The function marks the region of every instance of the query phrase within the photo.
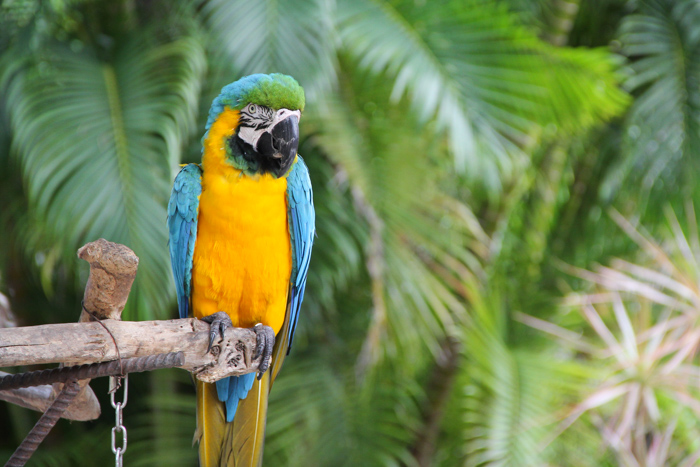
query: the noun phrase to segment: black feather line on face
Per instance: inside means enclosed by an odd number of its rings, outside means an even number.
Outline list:
[[[274,117],[274,111],[268,107],[258,106],[257,111],[253,114],[251,114],[246,111],[247,107],[240,111],[239,122],[239,126],[253,128],[257,130],[267,127],[272,121]]]
[[[248,114],[241,112],[241,113],[239,117],[239,127],[251,127],[253,126],[253,122],[251,118]]]

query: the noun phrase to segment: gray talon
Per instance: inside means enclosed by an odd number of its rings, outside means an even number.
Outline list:
[[[256,359],[262,355],[262,359],[259,366],[257,379],[260,380],[269,367],[275,342],[275,334],[272,328],[261,324],[258,324],[252,328],[256,335],[256,346],[253,358]]]
[[[222,341],[225,335],[225,330],[230,327],[233,327],[230,317],[224,312],[221,311],[201,318],[201,320],[210,324],[210,332],[207,352],[208,354],[211,350],[218,335]]]

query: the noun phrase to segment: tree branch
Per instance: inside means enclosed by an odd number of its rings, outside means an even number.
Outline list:
[[[56,324],[0,329],[0,367],[43,364],[69,361],[75,364],[94,363],[132,357],[140,357],[163,353],[183,351],[186,363],[180,368],[190,371],[199,379],[206,382],[213,382],[225,376],[244,374],[257,370],[260,360],[252,357],[256,342],[256,335],[251,329],[233,328],[228,330],[222,341],[216,343],[207,354],[210,325],[200,320],[190,318],[173,320],[135,322],[114,320],[104,320],[100,322]]]
[[[252,372],[258,369],[260,358],[252,359],[256,343],[256,335],[252,330],[233,328],[207,352],[210,332],[210,325],[196,319],[184,319],[164,321],[124,322],[120,319],[136,274],[139,258],[126,246],[99,239],[78,249],[78,256],[90,263],[90,274],[86,286],[81,314],[79,323],[59,324],[0,329],[0,367],[61,363],[69,366],[180,351],[184,353],[185,363],[181,368],[190,371],[201,381],[214,382],[224,377]],[[38,410],[45,410],[64,385],[58,384],[0,392],[0,399]],[[96,419],[100,413],[99,403],[88,385],[89,380],[82,380],[83,390],[65,413],[63,417],[79,420]]]

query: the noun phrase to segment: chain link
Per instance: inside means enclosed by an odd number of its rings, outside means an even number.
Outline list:
[[[110,388],[109,392],[111,405],[115,410],[115,425],[111,431],[111,447],[112,451],[115,455],[115,467],[123,467],[123,455],[127,448],[127,431],[123,424],[122,409],[127,405],[128,397],[128,374],[122,378],[121,376],[114,376],[110,377]],[[115,395],[117,391],[122,385],[123,379],[123,400],[120,402],[115,402]],[[120,447],[116,447],[116,433],[122,433],[122,442]]]

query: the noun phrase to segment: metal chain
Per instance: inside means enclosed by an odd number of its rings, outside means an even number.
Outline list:
[[[115,467],[123,467],[123,455],[127,448],[127,433],[126,429],[123,425],[122,409],[127,405],[128,397],[128,374],[122,378],[121,376],[110,376],[110,388],[109,392],[111,405],[115,410],[115,425],[111,431],[111,447],[112,451],[115,455]],[[122,385],[123,378],[123,400],[120,402],[115,402],[115,394]],[[116,447],[116,433],[122,433],[122,442],[120,447]]]

